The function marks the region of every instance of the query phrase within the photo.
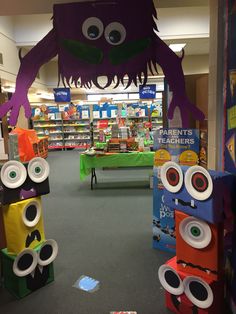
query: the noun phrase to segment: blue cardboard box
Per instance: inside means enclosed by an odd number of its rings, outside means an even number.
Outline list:
[[[164,189],[165,204],[185,213],[209,222],[215,224],[224,221],[231,211],[234,211],[235,201],[234,190],[236,185],[235,176],[225,172],[219,172],[211,170],[208,171],[198,166],[186,167],[181,166],[181,170],[183,174],[183,183],[179,190],[175,192],[171,192],[166,189]],[[204,183],[207,188],[201,187],[199,193],[196,186],[197,182]],[[162,180],[164,183],[165,178],[163,174]]]

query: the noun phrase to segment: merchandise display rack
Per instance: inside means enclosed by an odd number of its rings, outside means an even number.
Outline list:
[[[44,119],[37,120],[33,120],[33,127],[36,131],[39,138],[47,136],[49,143],[49,149],[68,149],[73,148],[85,150],[90,147],[91,142],[90,135],[90,118],[86,119],[62,119],[42,120]]]
[[[49,143],[49,149],[75,149],[86,150],[92,146],[99,147],[106,145],[111,138],[115,136],[124,138],[124,134],[120,134],[126,128],[128,133],[128,137],[136,138],[136,142],[144,142],[144,147],[148,150],[152,150],[153,142],[153,134],[152,132],[162,127],[162,107],[161,103],[155,102],[139,102],[129,103],[122,102],[118,104],[116,103],[90,104],[76,105],[72,103],[68,104],[47,106],[43,105],[35,109],[35,114],[33,120],[33,128],[36,130],[38,137],[47,136]]]

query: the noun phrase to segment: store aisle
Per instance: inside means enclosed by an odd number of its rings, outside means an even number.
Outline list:
[[[69,314],[108,314],[112,311],[119,310],[133,310],[140,314],[157,314],[168,313],[164,306],[163,291],[160,287],[157,274],[158,267],[171,256],[166,253],[162,253],[152,249],[152,191],[144,186],[144,182],[147,178],[148,169],[132,169],[101,171],[97,171],[99,184],[95,190],[90,191],[90,178],[83,182],[79,181],[79,154],[75,151],[67,151],[65,152],[50,152],[48,160],[51,167],[50,181],[51,193],[43,198],[45,229],[46,237],[55,239],[59,246],[59,254],[54,264],[55,270],[55,282],[19,301],[15,300],[8,292],[0,287],[0,313]],[[100,289],[92,294],[71,287],[81,275],[88,275],[100,281]],[[132,181],[136,182],[134,187]]]

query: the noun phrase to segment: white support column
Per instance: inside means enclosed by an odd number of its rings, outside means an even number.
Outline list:
[[[222,170],[222,152],[224,117],[223,89],[224,67],[224,53],[223,49],[224,45],[224,21],[223,17],[224,13],[224,0],[209,0],[210,10],[210,41],[209,64],[209,84],[208,123],[208,168],[211,169]]]

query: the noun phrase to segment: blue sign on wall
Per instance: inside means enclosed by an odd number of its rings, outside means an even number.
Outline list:
[[[55,88],[54,91],[54,96],[55,102],[70,102],[71,100],[70,89],[68,88]]]
[[[140,99],[152,99],[156,98],[156,85],[154,84],[149,84],[151,85],[139,86],[139,95]]]

